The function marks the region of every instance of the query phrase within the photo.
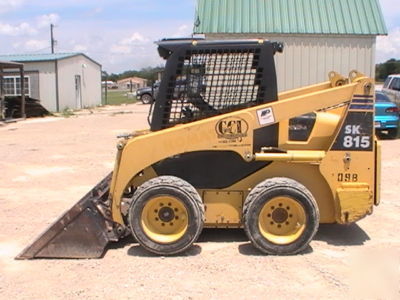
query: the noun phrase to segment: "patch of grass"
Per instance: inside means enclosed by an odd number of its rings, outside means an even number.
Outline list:
[[[60,114],[61,114],[62,117],[67,118],[68,118],[74,115],[74,111],[71,109],[67,107],[63,109]]]
[[[129,104],[134,103],[138,100],[136,100],[136,96],[131,97],[133,96],[128,97],[128,92],[126,91],[112,90],[108,90],[107,93],[107,99],[105,100],[105,104],[108,105],[114,105]],[[103,91],[103,95],[104,97],[104,93]]]

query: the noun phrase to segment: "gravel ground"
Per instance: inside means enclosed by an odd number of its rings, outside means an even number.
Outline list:
[[[263,255],[251,246],[242,230],[204,230],[198,243],[183,255],[174,257],[158,257],[150,254],[128,239],[110,246],[103,259],[93,260],[45,260],[17,261],[12,259],[50,223],[73,204],[112,169],[115,155],[116,135],[145,127],[148,106],[138,104],[118,107],[108,107],[91,111],[85,111],[69,118],[45,118],[0,125],[0,169],[0,298],[7,299],[126,299],[251,299],[267,298],[278,299],[288,298],[315,299],[347,298],[360,299],[400,299],[400,237],[397,231],[400,226],[400,206],[398,196],[400,192],[400,140],[383,140],[383,162],[382,201],[371,216],[349,226],[322,225],[307,251],[303,255],[280,257]]]

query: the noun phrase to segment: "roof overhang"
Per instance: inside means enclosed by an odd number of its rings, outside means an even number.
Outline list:
[[[21,63],[14,62],[10,62],[0,61],[0,69],[13,68],[23,68],[24,65]]]

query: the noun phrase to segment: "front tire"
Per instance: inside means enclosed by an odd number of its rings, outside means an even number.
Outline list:
[[[144,94],[141,96],[141,100],[143,104],[151,104],[153,101],[153,97],[149,94]]]
[[[298,253],[304,250],[308,245],[316,233],[319,225],[319,211],[315,200],[307,188],[296,181],[288,178],[277,178],[264,180],[252,190],[246,199],[244,206],[244,228],[247,235],[254,246],[266,254],[279,255],[289,255]]]
[[[204,223],[204,207],[201,198],[193,186],[181,179],[173,176],[161,176],[152,179],[146,182],[135,191],[128,215],[131,230],[134,237],[143,247],[152,252],[161,255],[173,255],[184,251],[188,248],[196,241],[202,230]]]

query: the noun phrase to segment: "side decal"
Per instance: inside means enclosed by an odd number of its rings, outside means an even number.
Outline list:
[[[373,112],[358,112],[350,111],[348,114],[339,134],[336,139],[332,147],[332,150],[350,151],[373,151]]]
[[[257,110],[257,115],[259,124],[262,125],[266,125],[270,124],[275,123],[275,117],[274,119],[273,109],[270,107],[268,107],[263,109]]]

